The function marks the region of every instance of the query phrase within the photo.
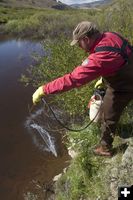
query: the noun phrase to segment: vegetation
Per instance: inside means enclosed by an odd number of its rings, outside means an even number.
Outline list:
[[[66,173],[63,174],[56,184],[56,200],[65,200],[69,199],[74,200],[80,199],[87,200],[97,200],[95,199],[103,200],[107,200],[111,195],[110,187],[111,177],[115,180],[117,180],[117,184],[115,187],[115,192],[117,193],[117,190],[118,184],[121,185],[127,184],[128,185],[132,184],[132,180],[130,178],[130,171],[123,175],[122,173],[121,162],[123,153],[125,150],[123,147],[122,142],[124,137],[128,138],[133,136],[133,124],[132,126],[133,117],[132,113],[133,103],[130,104],[126,109],[121,119],[118,127],[116,131],[118,136],[115,137],[114,143],[114,147],[117,151],[117,155],[113,159],[95,156],[93,153],[93,148],[98,142],[100,138],[99,131],[99,127],[95,124],[93,124],[84,131],[79,133],[75,132],[71,132],[67,133],[68,143],[68,147],[72,147],[70,148],[79,153],[73,160],[72,158],[71,164],[68,169]],[[125,163],[125,169],[129,168],[128,167],[127,163]],[[114,199],[116,198],[111,198]]]
[[[38,10],[26,8],[21,9],[9,8],[0,7],[0,13],[1,11],[0,19],[0,23],[5,26],[1,26],[1,28],[4,34],[5,33],[15,35],[19,37],[25,37],[29,36],[31,38],[37,39],[42,38],[46,39],[47,38],[56,38],[54,37],[60,38],[60,34],[64,34],[65,36],[70,37],[72,31],[74,26],[80,21],[85,20],[91,20],[95,12],[90,10],[83,11],[82,9],[81,11],[75,10],[65,10],[65,11],[50,9],[36,9]]]
[[[119,0],[121,1],[116,1],[109,7],[105,7],[100,10],[65,10],[65,11],[42,9],[37,10],[33,9],[18,9],[1,7],[0,10],[1,14],[0,19],[1,25],[1,32],[15,35],[19,37],[23,37],[28,36],[36,39],[40,38],[44,39],[43,44],[45,52],[45,56],[42,58],[35,56],[36,62],[37,64],[28,69],[27,74],[22,76],[22,80],[27,84],[32,84],[36,87],[73,70],[74,66],[81,64],[81,62],[86,56],[78,47],[70,47],[70,38],[73,29],[78,22],[84,20],[92,20],[98,23],[101,30],[108,31],[116,31],[121,33],[128,38],[133,43],[133,19],[132,15],[133,9],[132,0]],[[68,143],[67,145],[70,146],[80,154],[73,160],[66,174],[62,176],[56,187],[57,200],[64,200],[71,199],[69,200],[88,199],[107,199],[109,192],[108,186],[110,181],[106,176],[105,170],[109,160],[96,157],[92,154],[92,148],[99,140],[99,127],[95,125],[91,125],[88,129],[80,133],[71,132],[67,133]],[[58,102],[62,102],[63,108],[71,114],[78,115],[78,116],[84,114],[90,97],[92,95],[94,82],[92,83],[77,89],[55,96],[54,101]],[[132,120],[132,103],[131,106],[125,113],[120,124],[126,124],[127,122],[131,124]],[[126,131],[126,133],[132,133],[132,126],[128,126],[120,125],[117,130],[118,134],[120,132]],[[122,153],[118,153],[117,164],[121,159]],[[116,139],[114,145],[118,146],[119,142],[116,137]]]
[[[114,5],[113,3],[112,6],[109,7],[104,9],[103,12],[101,12],[98,19],[96,14],[96,18],[98,21],[102,30],[106,30],[106,31],[110,30],[111,31],[115,31],[120,33],[126,37],[133,43],[133,34],[131,30],[132,30],[133,26],[133,18],[132,16],[133,4],[132,0],[126,0],[128,1],[121,0],[119,1],[114,1]]]
[[[45,8],[46,9],[37,8],[39,9],[30,8],[26,8],[0,7],[0,24],[1,24],[0,28],[0,32],[15,35],[19,37],[27,37],[39,39],[40,38],[60,38],[60,33],[70,38],[72,31],[75,26],[79,21],[86,20],[95,21],[103,31],[108,31],[108,30],[120,32],[127,37],[132,41],[133,35],[132,31],[133,25],[132,10],[133,4],[131,0],[126,1],[122,0],[118,1],[114,0],[111,6],[98,9],[91,9],[85,10],[79,9],[69,9],[64,11],[62,10],[49,9]]]
[[[66,40],[67,39],[60,38],[60,42],[58,44],[57,41],[53,42],[47,42],[44,44],[45,50],[45,57],[41,58],[41,63],[39,58],[35,56],[35,58],[37,62],[36,67],[33,66],[27,70],[30,75],[28,79],[24,74],[22,77],[22,81],[26,83],[32,83],[36,87],[37,87],[42,84],[44,84],[54,79],[72,71],[75,67],[73,66],[77,66],[81,64],[81,61],[85,59],[87,55],[82,51],[79,48],[75,47],[72,48],[70,45],[70,41]],[[92,92],[93,89],[92,84],[87,84],[86,86],[63,93],[54,96],[54,101],[59,102],[59,105],[62,100],[65,109],[67,111],[71,114],[76,114],[80,115],[84,113],[87,107],[89,98],[93,91]],[[73,99],[74,95],[75,96],[77,97]]]

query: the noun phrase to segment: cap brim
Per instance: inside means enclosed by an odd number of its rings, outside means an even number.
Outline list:
[[[75,45],[78,41],[79,40],[73,40],[70,44],[71,46]]]

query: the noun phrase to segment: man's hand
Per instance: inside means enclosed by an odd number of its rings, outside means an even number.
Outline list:
[[[102,76],[96,83],[94,87],[97,89],[101,89],[105,88],[104,82],[102,78]]]
[[[32,96],[32,100],[34,105],[35,105],[41,100],[41,96],[42,97],[45,95],[43,90],[43,86],[40,86],[34,93]]]

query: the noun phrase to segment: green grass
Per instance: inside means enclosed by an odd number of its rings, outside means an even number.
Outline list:
[[[0,14],[1,12],[0,17],[0,23],[6,23],[10,20],[19,20],[23,19],[32,15],[37,11],[34,9],[26,8],[28,9],[24,8],[19,9],[21,8],[8,8],[0,6]],[[5,22],[4,20],[5,18]]]
[[[68,135],[69,141],[73,141],[69,143],[69,145],[74,147],[72,148],[78,152],[78,156],[74,159],[72,160],[71,164],[66,173],[60,179],[57,183],[56,186],[56,200],[65,200],[69,199],[72,200],[87,199],[91,199],[91,200],[95,199],[99,196],[100,196],[102,200],[106,199],[106,198],[108,194],[108,190],[105,192],[104,188],[106,184],[104,173],[105,171],[105,161],[107,160],[100,157],[95,157],[92,150],[97,143],[99,139],[99,134],[96,134],[100,131],[96,125],[91,125],[89,128],[84,131],[79,133],[73,132],[69,132]]]
[[[85,20],[90,20],[97,11],[85,10],[86,11],[81,10],[81,11],[70,9],[72,10],[67,10],[63,11],[51,9],[38,9],[20,8],[17,9],[13,8],[8,8],[0,7],[0,11],[1,13],[0,18],[0,22],[1,24],[5,24],[3,30],[3,32],[21,37],[26,37],[28,36],[32,38],[46,38],[50,37],[51,38],[60,37],[60,34],[63,34],[67,36],[71,34],[72,30],[76,24],[80,21]]]

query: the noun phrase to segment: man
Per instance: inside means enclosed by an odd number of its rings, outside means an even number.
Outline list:
[[[72,72],[54,80],[38,88],[33,95],[33,103],[35,104],[40,101],[41,97],[45,95],[57,93],[69,90],[73,88],[81,86],[101,76],[102,76],[107,84],[107,89],[104,98],[103,111],[104,113],[101,125],[101,140],[99,145],[94,150],[95,154],[106,156],[112,156],[112,147],[113,139],[117,123],[120,117],[122,112],[125,107],[133,97],[133,57],[132,48],[126,39],[116,33],[110,32],[101,33],[93,22],[83,21],[77,25],[73,33],[73,40],[70,45],[74,45],[77,44],[85,51],[90,53],[88,57],[81,65],[76,67]]]

